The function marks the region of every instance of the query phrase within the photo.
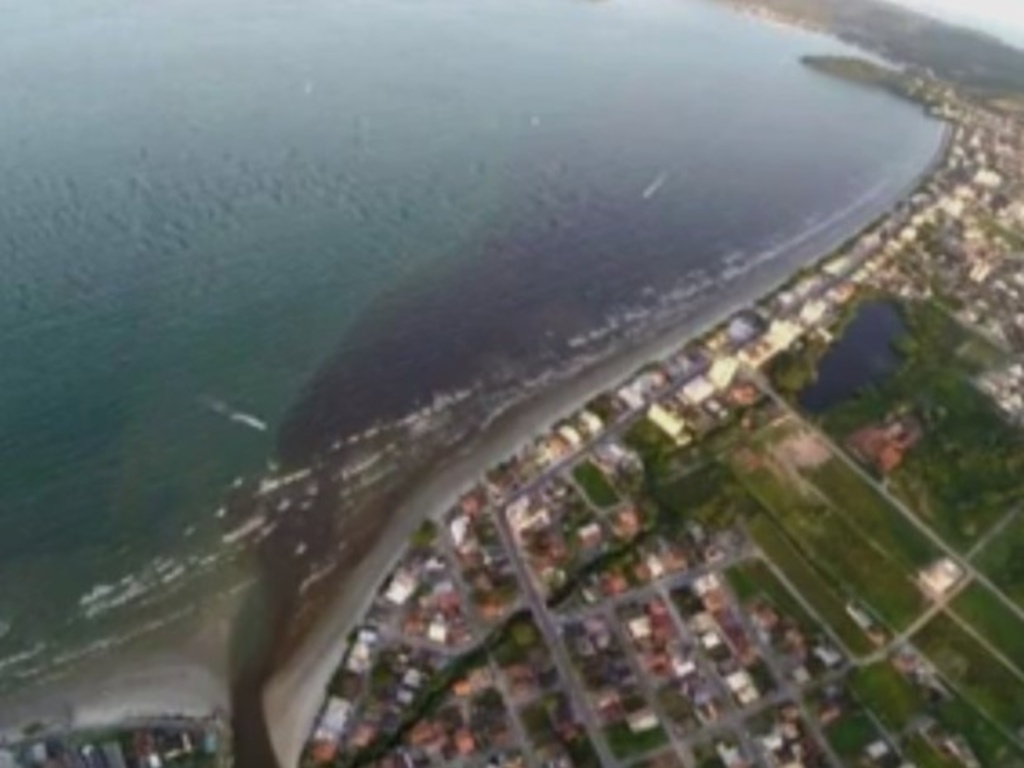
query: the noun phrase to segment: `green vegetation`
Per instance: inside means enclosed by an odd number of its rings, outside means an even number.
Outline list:
[[[976,559],[976,564],[996,585],[1003,593],[1020,606],[1024,608],[1024,515],[1019,515],[1002,530],[998,536],[988,543]]]
[[[45,723],[37,721],[33,721],[22,728],[22,734],[26,737],[33,737],[43,733],[46,729]]]
[[[668,737],[663,727],[659,726],[643,732],[634,733],[625,722],[609,726],[604,730],[609,746],[616,757],[620,759],[634,757],[648,752],[667,743]]]
[[[836,508],[844,513],[844,517],[875,544],[908,569],[916,570],[930,565],[942,555],[941,551],[872,486],[840,459],[832,458],[823,464],[804,473],[822,493]]]
[[[674,539],[686,533],[688,524],[696,522],[714,529],[722,529],[755,512],[759,507],[726,466],[718,462],[701,459],[696,463],[681,465],[680,460],[685,454],[677,454],[670,463],[658,460],[653,464],[645,463],[643,487],[635,495],[644,521],[642,530],[631,540],[619,543],[591,560],[571,574],[567,581],[550,595],[547,602],[551,608],[560,605],[572,597],[582,583],[593,574],[621,568],[628,574],[632,572],[630,566],[636,562],[639,548],[656,535]]]
[[[870,652],[872,646],[866,635],[847,613],[842,595],[835,590],[794,547],[787,537],[767,515],[760,515],[749,521],[747,526],[749,534],[793,586],[822,618],[837,638],[852,652],[862,654]]]
[[[699,723],[692,700],[682,693],[680,689],[672,684],[666,684],[657,693],[657,699],[661,709],[667,717],[675,724],[685,729],[695,727]]]
[[[959,762],[942,754],[934,748],[922,734],[916,732],[906,740],[903,746],[904,756],[917,768],[955,768],[959,766]]]
[[[727,466],[717,461],[709,461],[674,472],[656,471],[647,473],[647,491],[659,506],[659,528],[668,535],[687,523],[694,522],[716,529],[724,529],[757,510],[757,504]]]
[[[432,546],[436,540],[439,532],[438,524],[434,520],[428,519],[424,519],[412,536],[411,539],[411,546],[416,549],[426,549]]]
[[[563,744],[568,751],[573,763],[581,768],[600,768],[600,761],[590,741],[582,731],[564,740],[557,728],[558,713],[564,711],[570,706],[564,693],[559,692],[546,695],[530,703],[520,711],[520,717],[527,735],[537,751],[554,744]]]
[[[762,466],[751,466],[739,458],[734,465],[741,479],[755,497],[760,501],[793,544],[831,584],[834,590],[842,594],[848,591],[850,597],[858,599],[872,609],[892,628],[901,629],[909,625],[924,610],[924,600],[906,568],[888,556],[886,552],[871,542],[843,516],[809,495],[791,478],[784,478],[774,471]]]
[[[648,471],[663,471],[680,451],[679,447],[661,430],[646,418],[642,418],[625,433],[623,439],[626,444],[637,452]]]
[[[956,84],[976,96],[994,98],[1013,98],[1021,93],[1024,80],[1024,53],[994,37],[919,14],[879,0],[725,0],[739,7],[767,8],[780,15],[831,33],[849,42],[883,54],[888,58],[931,70],[940,78]]]
[[[767,373],[775,388],[783,395],[794,398],[816,380],[818,366],[822,357],[828,346],[816,336],[798,347],[781,353],[768,364]]]
[[[949,609],[958,617],[967,623],[1020,671],[1024,669],[1024,622],[998,598],[994,592],[979,583],[971,583],[953,602]]]
[[[601,509],[613,507],[622,501],[619,496],[600,469],[588,460],[582,462],[573,469],[572,474],[576,482],[593,505]]]
[[[832,747],[839,756],[848,760],[861,756],[870,744],[880,738],[880,734],[870,718],[863,712],[854,711],[846,713],[828,726],[825,730],[826,737]]]
[[[952,357],[949,352],[977,342],[977,337],[966,331],[936,305],[929,303],[902,303],[901,308],[908,331],[899,344],[903,362],[889,377],[831,410],[822,418],[826,429],[840,440],[865,424],[878,423],[897,410],[911,410],[926,430],[923,439],[907,454],[904,463],[891,477],[892,485],[926,521],[952,545],[965,551],[1012,507],[1024,500],[1024,435],[1006,423],[987,398],[972,385],[970,376],[979,372],[962,357]]]
[[[910,723],[915,716],[925,710],[926,700],[920,688],[906,678],[889,661],[882,661],[869,666],[855,669],[850,680],[850,687],[860,703],[872,712],[887,729],[895,733],[902,732]]]
[[[761,586],[759,582],[760,574],[759,570],[769,571],[760,561],[746,563],[733,567],[726,574],[727,580],[740,603],[746,603],[761,595]],[[758,571],[753,570],[755,565],[760,566]]]
[[[499,666],[506,667],[520,663],[528,663],[531,650],[542,645],[541,636],[530,614],[522,613],[511,618],[506,624],[504,630],[494,643],[492,649],[492,655],[495,661]]]
[[[1014,732],[1024,721],[1024,683],[1008,668],[990,654],[980,643],[967,633],[950,617],[940,613],[911,640],[960,691],[967,700],[1010,732]]]
[[[1019,745],[991,723],[973,706],[961,696],[955,695],[936,706],[930,713],[949,734],[961,734],[966,740],[984,766],[1000,766],[1000,768],[1022,768],[1024,764],[1024,754]]]
[[[993,218],[987,218],[982,221],[983,226],[992,234],[1004,240],[1009,247],[1018,252],[1024,252],[1024,236],[1018,232],[1005,226]]]
[[[805,56],[801,60],[804,65],[816,71],[850,82],[867,86],[884,89],[897,96],[918,103],[928,103],[911,84],[911,78],[895,69],[879,65],[864,58],[840,56]]]
[[[492,630],[481,644],[452,661],[429,680],[403,715],[401,721],[392,732],[380,736],[364,749],[353,754],[339,755],[337,764],[352,768],[357,768],[373,763],[401,743],[406,734],[414,725],[436,709],[450,692],[454,684],[473,670],[487,663],[489,654],[515,642],[515,634],[522,634],[516,630],[523,622],[532,623],[532,619],[527,611],[520,611],[507,619],[504,623]],[[383,684],[385,678],[393,680],[396,673],[385,668],[379,661],[371,673],[371,683]]]
[[[781,614],[798,624],[804,632],[811,633],[821,628],[818,622],[806,611],[804,607],[778,578],[769,566],[760,559],[738,565],[728,571],[727,578],[742,603],[757,597],[767,600]]]

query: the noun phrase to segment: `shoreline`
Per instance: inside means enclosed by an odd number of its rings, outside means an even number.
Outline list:
[[[404,550],[408,537],[424,517],[442,515],[465,489],[474,484],[488,467],[507,457],[548,425],[656,357],[660,357],[719,324],[737,310],[758,302],[792,280],[801,270],[814,266],[891,214],[931,176],[947,155],[954,128],[947,122],[930,162],[895,193],[881,212],[856,216],[865,221],[797,264],[787,264],[807,243],[796,244],[721,291],[718,300],[698,308],[691,316],[653,331],[647,339],[627,340],[594,363],[527,396],[486,424],[484,431],[424,465],[409,484],[402,502],[389,510],[377,539],[354,567],[343,565],[325,581],[338,595],[331,598],[300,647],[278,670],[272,669],[261,698],[271,742],[280,765],[295,765],[296,759],[281,760],[280,755],[300,755],[312,721],[320,707],[327,678],[340,662],[343,635],[362,617],[365,608]],[[0,720],[0,739],[10,714],[23,726],[37,719],[40,711],[59,713],[45,718],[69,727],[92,727],[122,724],[126,718],[185,715],[198,717],[228,705],[234,681],[223,663],[212,662],[221,652],[195,638],[209,634],[209,619],[190,619],[168,633],[186,637],[183,646],[209,646],[194,654],[160,652],[145,648],[145,640],[125,646],[124,656],[99,662],[58,681],[2,697],[4,715]]]
[[[289,661],[270,676],[262,694],[264,721],[270,723],[268,737],[278,766],[296,765],[322,703],[327,682],[341,662],[344,650],[343,638],[357,625],[382,584],[404,552],[409,537],[424,518],[440,518],[462,494],[478,482],[488,468],[507,458],[551,425],[597,395],[615,386],[651,360],[663,358],[683,345],[712,331],[741,309],[760,303],[793,281],[804,270],[814,268],[846,248],[853,241],[878,226],[928,182],[947,159],[956,127],[925,111],[925,118],[943,123],[942,134],[929,163],[879,212],[797,265],[788,265],[780,275],[735,291],[733,295],[698,311],[675,326],[660,330],[647,341],[613,352],[571,379],[565,379],[517,404],[486,426],[486,432],[462,445],[429,479],[413,487],[391,514],[385,530],[353,570],[337,579],[345,583]],[[772,261],[787,262],[786,253]]]

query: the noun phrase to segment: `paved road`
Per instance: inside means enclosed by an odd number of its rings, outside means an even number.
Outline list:
[[[582,693],[582,687],[576,675],[551,614],[548,610],[544,598],[535,584],[520,553],[506,516],[502,510],[497,513],[497,527],[504,546],[516,571],[526,602],[531,609],[535,620],[544,637],[567,694],[578,717],[582,720],[591,741],[603,765],[611,768],[619,765],[619,761],[613,756],[601,728]]]
[[[640,587],[606,599],[592,605],[570,610],[560,610],[556,612],[556,621],[563,623],[582,620],[589,616],[603,613],[606,606],[616,607],[620,605],[632,603],[655,594],[655,588],[673,590],[689,587],[701,578],[711,573],[727,570],[734,566],[755,558],[756,554],[752,549],[746,548],[729,554],[718,560],[700,565],[680,572],[667,575],[653,581],[645,587]]]
[[[656,685],[639,663],[636,652],[632,647],[632,642],[628,637],[610,604],[602,602],[601,607],[605,619],[615,635],[617,640],[638,683],[653,711],[669,736],[672,747],[678,757],[686,766],[690,766],[690,751],[679,735],[678,730],[673,721],[667,714],[657,694]]]
[[[756,645],[761,657],[765,661],[778,689],[788,698],[797,704],[807,727],[824,752],[827,760],[833,768],[841,768],[843,764],[832,748],[822,731],[817,717],[809,711],[798,686],[794,684],[785,671],[774,649],[763,638],[753,625],[747,613],[741,609],[736,611],[743,629]],[[729,595],[731,604],[739,606],[739,603],[728,584],[723,583],[721,588]]]
[[[695,660],[704,678],[710,680],[717,690],[718,696],[726,710],[715,724],[715,730],[728,732],[738,740],[744,753],[763,768],[767,768],[762,751],[753,743],[745,720],[749,715],[749,711],[739,709],[711,661],[705,655],[699,642],[681,616],[666,587],[660,584],[655,588],[667,607],[678,634],[688,646],[692,647]],[[768,706],[767,700],[761,699],[760,705]],[[710,734],[711,730],[702,728]]]
[[[1008,526],[1014,522],[1020,513],[1021,509],[1019,507],[1012,510],[1008,513],[980,539],[971,548],[964,556],[969,561],[973,561],[975,557],[983,551],[988,544],[1005,530]]]
[[[671,382],[665,387],[644,400],[643,405],[638,409],[625,412],[615,421],[607,425],[604,431],[597,436],[583,442],[578,449],[567,454],[549,466],[524,484],[513,489],[509,495],[490,499],[494,506],[499,509],[512,504],[524,496],[530,496],[552,479],[569,469],[600,445],[618,438],[626,432],[644,417],[649,407],[679,392],[688,384],[709,370],[710,364],[701,364],[684,377]]]

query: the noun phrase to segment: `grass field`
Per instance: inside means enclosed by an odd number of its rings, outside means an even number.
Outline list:
[[[988,588],[978,583],[972,583],[952,602],[950,608],[953,613],[966,622],[1020,671],[1024,671],[1024,622],[1011,610]]]
[[[1018,514],[1017,518],[1012,522],[979,553],[974,563],[1011,599],[1020,606],[1024,608],[1024,514]]]
[[[866,714],[862,712],[848,712],[832,723],[825,729],[825,735],[832,747],[839,756],[849,761],[861,756],[865,751],[868,745],[880,738],[881,734]]]
[[[847,613],[843,596],[832,588],[795,548],[772,520],[766,515],[759,515],[748,522],[748,531],[755,541],[801,595],[818,614],[839,640],[853,653],[864,654],[871,651],[872,646],[867,636]]]
[[[835,585],[849,590],[850,595],[869,607],[889,626],[897,630],[907,627],[924,609],[924,600],[908,569],[866,538],[860,530],[833,509],[816,499],[809,498],[795,483],[766,468],[751,468],[738,461],[733,465],[738,475],[754,497],[758,499],[801,552]]]
[[[757,504],[727,466],[716,460],[689,467],[681,471],[664,471],[664,467],[649,468],[646,480],[648,489],[660,510],[659,528],[664,532],[679,529],[692,522],[697,522],[709,527],[719,529],[732,525],[737,519],[754,513],[758,508]]]
[[[899,345],[904,360],[896,372],[825,414],[822,421],[829,432],[840,441],[863,424],[879,422],[896,409],[910,409],[925,428],[925,437],[907,454],[905,462],[892,476],[893,486],[925,521],[961,552],[969,548],[1011,507],[1024,500],[1024,436],[1001,418],[987,397],[974,388],[969,376],[978,373],[976,361],[952,354],[952,350],[969,349],[980,342],[933,303],[905,303],[901,307],[909,334]]]
[[[755,598],[760,598],[769,601],[779,613],[797,623],[805,633],[812,634],[820,630],[820,624],[806,611],[804,607],[778,578],[768,565],[759,559],[734,566],[727,574],[730,583],[742,603]]]
[[[618,723],[605,729],[605,734],[610,748],[615,756],[621,759],[634,757],[645,753],[668,742],[668,736],[664,728],[659,726],[653,729],[639,733],[633,733],[625,723]]]
[[[576,482],[593,505],[601,509],[613,507],[619,503],[621,498],[600,469],[589,461],[583,461],[573,469],[572,474]]]
[[[962,694],[965,699],[1010,732],[1015,732],[1024,722],[1024,683],[948,616],[941,613],[911,639],[914,643]]]
[[[903,746],[904,756],[917,768],[956,768],[961,764],[952,758],[945,756],[931,746],[923,735],[915,733],[906,740]]]
[[[1024,753],[1019,746],[1000,731],[981,715],[976,708],[959,695],[942,702],[930,712],[944,729],[951,734],[962,734],[977,756],[983,766],[999,766],[999,768],[1024,768]]]
[[[745,563],[731,568],[725,575],[737,598],[742,603],[746,603],[762,594],[760,579],[762,571],[771,572],[762,562]]]
[[[888,501],[842,460],[834,458],[805,474],[830,502],[854,525],[870,539],[907,568],[915,570],[929,565],[941,556],[941,551]]]
[[[910,723],[914,716],[924,711],[927,702],[921,690],[904,676],[888,661],[882,661],[867,667],[857,668],[851,676],[850,686],[855,696],[865,708],[870,709],[884,726],[892,732],[901,732]]]

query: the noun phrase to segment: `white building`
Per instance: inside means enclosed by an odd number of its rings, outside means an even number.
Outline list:
[[[604,427],[603,421],[599,416],[588,410],[584,410],[579,414],[579,419],[582,426],[589,435],[593,437],[598,435],[603,431]]]
[[[934,599],[941,599],[960,582],[964,574],[963,569],[956,563],[948,557],[936,561],[933,565],[919,573],[918,581],[923,590]]]
[[[731,356],[717,359],[712,365],[708,373],[708,378],[718,391],[724,391],[731,385],[739,369],[739,363],[737,359]]]
[[[693,405],[699,405],[711,397],[715,394],[715,386],[708,379],[703,376],[698,376],[686,384],[681,391],[682,397],[688,402]]]
[[[686,440],[686,426],[684,421],[657,403],[648,408],[647,416],[650,421],[678,444],[683,444]]]
[[[416,590],[417,583],[415,577],[407,571],[403,569],[396,572],[389,584],[385,592],[384,596],[386,600],[396,606],[401,606],[405,604]]]

